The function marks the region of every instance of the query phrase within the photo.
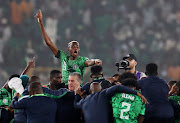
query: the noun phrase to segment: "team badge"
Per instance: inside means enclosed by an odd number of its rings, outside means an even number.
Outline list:
[[[74,64],[73,67],[73,69],[78,69],[78,65],[76,64]]]
[[[7,99],[3,99],[2,101],[3,103],[7,103]]]

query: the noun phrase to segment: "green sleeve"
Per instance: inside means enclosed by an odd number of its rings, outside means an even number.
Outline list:
[[[142,104],[140,115],[145,115],[145,104]]]
[[[68,56],[68,54],[67,54],[63,51],[62,50],[58,50],[58,52],[56,56],[55,57],[59,58],[61,60]]]
[[[80,61],[80,67],[82,68],[87,67],[85,65],[85,61],[89,59],[86,57],[80,57],[79,63]]]

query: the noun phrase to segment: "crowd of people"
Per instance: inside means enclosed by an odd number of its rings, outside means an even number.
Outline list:
[[[54,59],[52,57],[42,41],[42,36],[40,35],[40,31],[36,26],[34,15],[38,10],[40,8],[44,13],[45,18],[44,23],[47,32],[54,43],[58,46],[64,46],[72,39],[77,40],[81,43],[82,49],[81,55],[91,58],[96,57],[102,59],[104,64],[104,72],[109,76],[116,71],[114,64],[122,59],[122,57],[130,52],[133,52],[139,60],[139,69],[142,71],[146,63],[154,61],[158,64],[162,64],[159,67],[160,71],[159,75],[164,78],[169,79],[174,79],[174,71],[179,72],[180,69],[174,69],[179,66],[179,63],[176,53],[178,54],[180,50],[179,39],[179,21],[180,23],[179,14],[179,0],[170,1],[166,0],[153,0],[149,1],[145,0],[115,0],[111,1],[107,0],[102,0],[98,1],[92,0],[50,0],[2,0],[0,4],[0,60],[1,78],[5,81],[9,74],[15,73],[17,70],[21,71],[25,65],[27,60],[33,56],[38,56],[37,64],[40,66],[59,66],[59,63]],[[65,51],[66,47],[59,47]],[[168,68],[172,68],[169,72],[171,74],[168,74]],[[18,62],[14,66],[14,61],[12,59]],[[168,57],[172,57],[165,60],[163,59]],[[179,77],[177,74],[177,80]]]
[[[37,123],[41,122],[52,123],[69,123],[73,122],[78,123],[98,123],[96,122],[111,123],[115,122],[118,123],[124,122],[126,123],[130,122],[141,123],[180,123],[180,107],[179,103],[180,95],[180,82],[169,82],[169,87],[165,80],[158,77],[158,66],[154,63],[150,63],[146,65],[145,73],[136,70],[137,60],[136,56],[133,54],[129,54],[123,57],[123,61],[118,65],[118,69],[123,69],[126,71],[120,74],[116,74],[105,80],[102,65],[102,60],[98,59],[89,59],[85,57],[79,56],[80,50],[80,44],[76,41],[72,41],[68,43],[68,54],[61,49],[58,49],[46,32],[43,23],[43,16],[40,9],[39,12],[34,16],[36,17],[41,29],[42,35],[46,44],[52,52],[55,57],[59,59],[61,63],[62,73],[57,70],[50,71],[50,82],[46,85],[42,85],[39,76],[33,76],[30,78],[26,75],[35,65],[35,56],[27,65],[27,66],[21,75],[15,74],[10,76],[9,79],[1,89],[0,94],[2,98],[0,99],[1,105],[1,112],[0,121],[3,123]],[[92,66],[90,78],[93,80],[82,86],[83,79],[85,70],[87,66]]]
[[[142,0],[115,0],[111,1],[105,0],[98,1],[90,0],[54,0],[50,1],[38,0],[12,0],[10,1],[0,1],[0,22],[2,26],[0,28],[0,62],[1,68],[16,74],[11,75],[0,90],[0,122],[5,123],[37,123],[41,122],[48,123],[100,123],[114,123],[180,123],[180,81],[171,81],[167,82],[159,76],[163,76],[166,80],[168,75],[173,76],[173,69],[171,65],[177,66],[179,62],[175,53],[180,52],[179,33],[180,16],[178,7],[179,1],[155,0],[148,1]],[[19,68],[32,58],[33,56],[37,56],[36,64],[43,66],[56,66],[60,60],[61,70],[51,70],[48,84],[43,85],[41,77],[37,75],[28,76],[28,72],[35,67],[35,57],[27,65],[25,69]],[[89,78],[90,82],[84,81],[84,75],[87,67],[91,67]],[[122,69],[124,72],[114,72],[115,66],[111,61],[118,61],[122,59],[122,61],[116,64],[118,71]],[[10,75],[1,70],[0,76],[5,76]],[[53,54],[49,53],[47,45]],[[69,42],[73,37],[77,39]],[[139,72],[135,67],[139,65]],[[170,66],[171,66],[170,73],[167,73]],[[80,47],[82,51],[79,57]],[[17,74],[22,70],[21,75]],[[37,19],[38,24],[34,20]],[[168,56],[168,59],[163,59]],[[111,78],[112,73],[115,73]],[[41,8],[42,10],[36,8]]]
[[[107,123],[128,123],[132,122],[137,123],[180,123],[180,81],[171,81],[167,83],[158,76],[158,66],[154,63],[150,63],[146,65],[145,76],[138,78],[139,74],[130,71],[135,67],[129,67],[130,69],[120,74],[115,74],[115,76],[107,79],[104,78],[103,69],[101,65],[95,65],[91,67],[91,72],[90,77],[92,81],[82,86],[82,77],[81,73],[72,71],[69,75],[68,79],[68,83],[66,86],[66,81],[63,81],[63,74],[58,70],[52,70],[50,73],[49,84],[45,85],[41,85],[41,79],[37,76],[33,76],[29,77],[26,75],[30,69],[34,67],[34,60],[30,62],[21,75],[15,74],[10,76],[8,81],[6,83],[0,90],[0,101],[1,109],[0,122],[5,123],[37,123],[41,122],[50,123],[100,123],[98,122]],[[130,57],[124,56],[130,61],[135,60]]]

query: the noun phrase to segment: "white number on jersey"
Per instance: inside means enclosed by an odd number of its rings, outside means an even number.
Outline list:
[[[122,107],[126,106],[127,108],[126,109],[122,109],[120,114],[120,118],[123,119],[127,119],[128,120],[129,119],[129,115],[125,116],[123,114],[124,112],[128,112],[130,109],[131,104],[124,102],[123,102],[121,107]]]

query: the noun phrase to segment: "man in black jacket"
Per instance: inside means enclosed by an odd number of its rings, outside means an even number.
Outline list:
[[[17,92],[14,98],[11,103],[11,107],[15,109],[25,109],[27,116],[27,122],[30,123],[41,123],[39,122],[48,123],[55,123],[55,119],[57,107],[56,102],[52,99],[48,97],[43,94],[42,87],[40,83],[41,82],[35,82],[31,83],[28,90],[29,90],[30,97],[29,98],[25,98],[19,101],[18,100],[18,99],[20,96],[19,92],[18,94]]]
[[[76,97],[74,104],[75,108],[77,108],[82,109],[84,113],[85,121],[87,123],[108,123],[109,121],[109,103],[111,99],[112,96],[116,93],[123,93],[136,94],[142,98],[146,103],[147,101],[144,97],[144,96],[140,94],[140,93],[129,88],[124,86],[118,85],[113,86],[109,88],[102,90],[100,83],[94,82],[90,85],[90,90],[91,94],[84,99],[81,99],[79,102],[79,95],[81,96],[82,96],[82,94],[81,89],[78,89],[77,93],[80,93]]]

